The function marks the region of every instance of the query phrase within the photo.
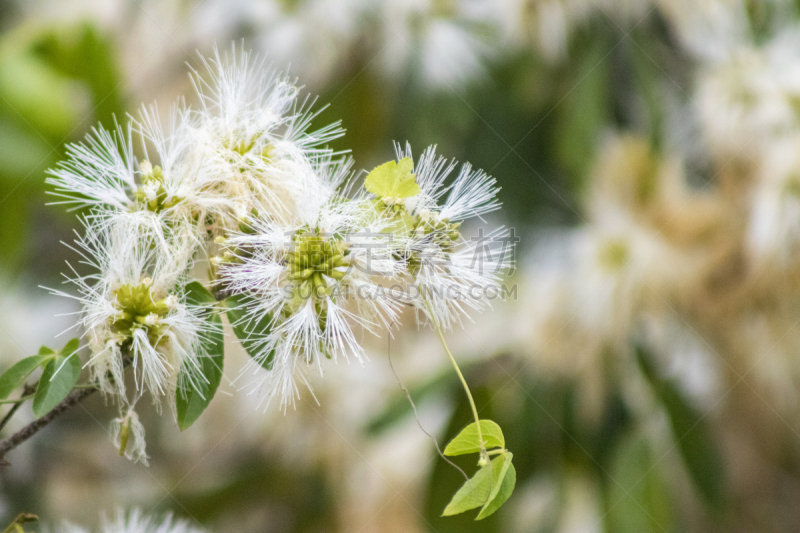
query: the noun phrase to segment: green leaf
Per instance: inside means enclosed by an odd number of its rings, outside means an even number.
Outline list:
[[[73,338],[65,344],[65,346],[61,349],[59,353],[64,357],[68,357],[73,354],[78,350],[80,346],[80,342],[79,338]],[[46,349],[50,350],[49,348]]]
[[[60,355],[51,356],[51,360],[46,365],[35,394],[33,404],[33,411],[36,416],[40,417],[49,412],[55,407],[70,393],[77,383],[81,373],[81,360],[77,353],[74,352],[68,356]]]
[[[185,285],[186,298],[189,303],[200,306],[208,305],[212,305],[216,303],[216,300],[209,290],[204,287],[199,281],[193,281]]]
[[[218,313],[212,313],[207,317],[209,329],[203,340],[202,346],[208,357],[202,357],[199,362],[201,373],[205,380],[198,382],[196,388],[190,385],[186,374],[188,371],[185,364],[179,377],[179,383],[185,384],[176,391],[177,422],[181,432],[193,424],[205,410],[214,396],[221,382],[224,359],[224,337],[221,320]]]
[[[488,500],[476,518],[476,520],[481,520],[491,515],[499,509],[509,498],[513,492],[516,481],[516,471],[512,463],[512,454],[509,452],[506,460],[503,465],[503,469],[490,494]]]
[[[462,513],[475,508],[483,506],[490,502],[489,498],[496,485],[502,482],[502,476],[509,470],[505,465],[506,454],[500,454],[487,465],[479,469],[477,473],[458,490],[445,509],[441,516],[449,516]]]
[[[473,422],[461,431],[447,446],[444,451],[444,455],[453,456],[479,452],[481,449],[481,444],[478,438],[477,425]],[[503,449],[505,446],[504,437],[501,428],[494,422],[490,420],[481,420],[480,425],[483,438],[487,449],[498,447]]]
[[[15,364],[0,376],[0,400],[6,400],[12,392],[24,383],[28,376],[41,365],[53,357],[52,353],[41,353],[46,348],[42,347],[40,354],[28,357],[21,360]]]
[[[409,156],[398,161],[390,161],[379,166],[372,170],[365,179],[365,188],[370,192],[381,198],[387,197],[396,198],[406,198],[416,196],[422,191],[416,181],[416,176],[413,172],[413,162]]]
[[[245,315],[246,303],[249,300],[247,296],[241,295],[235,295],[226,299],[226,305],[227,309],[226,314],[236,336],[247,353],[261,366],[267,370],[272,370],[274,359],[274,350],[265,357],[259,357],[259,347],[263,345],[253,335],[264,335],[269,333],[271,325],[271,315],[266,315],[258,321],[247,322]]]
[[[671,499],[669,489],[662,475],[662,466],[645,436],[633,432],[625,437],[616,449],[611,463],[610,478],[614,480],[608,487],[606,522],[606,530],[621,533],[653,533],[667,531],[677,531],[673,513],[674,503]]]
[[[643,348],[637,346],[637,354],[640,366],[653,388],[668,416],[674,437],[690,476],[705,499],[712,507],[720,508],[726,497],[726,474],[721,452],[715,441],[706,417],[688,401],[679,387],[673,382],[658,375],[650,357]]]

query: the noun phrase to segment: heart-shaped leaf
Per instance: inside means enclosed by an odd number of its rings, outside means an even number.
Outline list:
[[[443,453],[448,456],[454,456],[472,453],[478,453],[481,449],[481,444],[478,437],[477,425],[473,422],[462,430],[447,446]],[[494,422],[490,420],[481,420],[480,425],[481,431],[487,450],[495,447],[504,448],[505,444],[504,437],[501,428]]]
[[[506,458],[502,466],[500,474],[495,478],[493,486],[487,501],[476,518],[476,520],[481,520],[491,515],[505,503],[511,495],[514,489],[516,481],[516,472],[512,463],[513,454],[509,452],[504,454]]]
[[[458,490],[445,509],[442,516],[449,516],[461,513],[488,504],[490,496],[494,490],[502,481],[501,474],[505,475],[508,469],[505,465],[507,454],[500,454],[485,466],[479,469],[477,473]]]

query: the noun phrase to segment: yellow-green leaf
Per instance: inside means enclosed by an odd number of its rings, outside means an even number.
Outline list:
[[[475,423],[472,423],[465,428],[448,444],[443,453],[449,456],[454,456],[472,453],[478,453],[481,449],[481,444],[478,437],[477,427]],[[504,437],[501,428],[494,422],[490,420],[481,420],[480,425],[482,434],[487,450],[495,447],[504,448],[505,444]]]
[[[387,197],[394,198],[409,198],[417,195],[422,191],[416,181],[416,176],[413,172],[413,162],[409,156],[398,161],[390,161],[378,166],[369,173],[365,181],[365,188],[370,192],[381,198]]]
[[[511,461],[513,456],[510,452],[505,454],[506,458],[504,462],[500,473],[495,480],[487,501],[476,518],[476,520],[481,520],[491,515],[505,503],[511,495],[514,489],[516,481],[516,472]]]
[[[479,469],[477,473],[460,488],[453,497],[441,516],[449,516],[461,513],[479,507],[483,506],[489,501],[489,497],[497,483],[502,481],[500,474],[508,470],[503,468],[506,461],[505,454],[500,454],[487,465]]]

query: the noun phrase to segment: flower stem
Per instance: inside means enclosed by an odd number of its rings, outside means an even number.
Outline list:
[[[485,459],[487,455],[485,444],[483,439],[479,416],[473,396],[456,360],[446,343],[442,329],[435,317],[431,305],[426,297],[425,302],[428,309],[432,324],[437,332],[441,342],[454,367],[455,370],[462,384],[468,398],[475,422],[479,441],[481,446],[481,460]]]

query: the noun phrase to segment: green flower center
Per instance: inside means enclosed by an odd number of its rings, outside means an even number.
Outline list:
[[[150,342],[154,347],[166,331],[167,326],[161,322],[169,313],[174,306],[173,300],[177,302],[174,296],[168,296],[157,301],[153,296],[149,281],[144,281],[138,285],[124,284],[114,292],[116,299],[115,305],[117,312],[112,320],[111,327],[112,331],[128,339],[132,338],[134,331],[140,329],[146,331]]]
[[[164,180],[163,171],[160,166],[153,166],[150,171],[145,173],[141,180],[141,185],[134,193],[134,197],[139,207],[149,211],[157,213],[175,206],[184,199],[176,196],[169,196],[164,186]],[[150,168],[149,162],[143,162],[141,168],[145,169]]]
[[[303,231],[298,233],[292,238],[293,246],[291,251],[286,254],[286,262],[289,272],[289,279],[298,283],[302,294],[311,294],[317,296],[330,295],[330,290],[322,276],[326,276],[339,281],[346,275],[344,271],[334,270],[338,267],[349,267],[350,264],[346,257],[349,253],[349,246],[338,238],[320,235],[317,231],[309,232]]]

